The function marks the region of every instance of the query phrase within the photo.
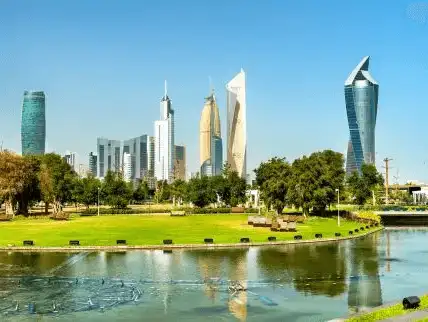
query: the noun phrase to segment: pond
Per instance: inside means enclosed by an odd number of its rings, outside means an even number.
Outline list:
[[[397,300],[409,295],[419,295],[428,291],[428,244],[428,229],[389,229],[359,239],[333,243],[310,244],[216,250],[175,250],[171,252],[157,251],[99,252],[80,253],[48,252],[40,253],[0,252],[0,321],[142,321],[286,321],[324,321]]]

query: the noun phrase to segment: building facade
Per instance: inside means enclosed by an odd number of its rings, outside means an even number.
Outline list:
[[[346,160],[346,170],[347,176],[354,171],[360,171],[362,164],[375,164],[375,132],[378,104],[379,85],[373,78],[368,71],[369,65],[369,56],[365,56],[362,60],[351,73],[345,82],[345,89],[344,87],[346,108],[350,137],[348,145]]]
[[[24,94],[21,119],[21,137],[22,155],[42,155],[45,153],[46,131],[46,117],[45,94],[41,91],[25,91]]]
[[[246,179],[246,155],[247,151],[246,120],[246,77],[245,73],[242,69],[226,86],[227,98],[227,161],[232,170],[237,171],[240,177]]]
[[[79,165],[78,161],[78,157],[77,153],[68,151],[67,150],[63,158],[63,159],[66,163],[70,165],[73,170],[77,173],[79,169],[78,166]]]
[[[89,158],[88,162],[89,166],[89,171],[93,176],[97,176],[97,155],[96,155],[92,152],[89,153]]]
[[[181,146],[177,145],[175,147],[175,157],[174,176],[174,180],[179,179],[185,181],[186,179],[186,150],[185,146]]]
[[[171,101],[167,94],[167,89],[165,84],[165,93],[160,103],[160,120],[155,121],[154,128],[155,135],[154,144],[155,151],[154,174],[157,180],[167,180],[168,182],[172,182],[174,174],[175,154],[174,114],[174,110],[172,108]]]
[[[122,161],[121,141],[117,140],[110,140],[106,138],[98,138],[97,141],[98,169],[97,177],[104,178],[108,170],[112,171],[117,172],[121,171]]]
[[[223,149],[222,145],[220,121],[219,110],[215,98],[214,93],[211,93],[211,95],[205,99],[205,104],[201,114],[200,127],[200,171],[201,175],[213,176],[221,174],[223,159]]]
[[[123,177],[126,182],[130,182],[134,173],[133,172],[133,162],[132,164],[133,159],[130,153],[128,152],[124,152],[123,157]]]

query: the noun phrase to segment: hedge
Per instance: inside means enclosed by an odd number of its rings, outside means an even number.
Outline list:
[[[103,215],[109,214],[113,215],[120,214],[141,214],[164,213],[170,213],[171,210],[184,211],[188,214],[227,214],[231,213],[231,208],[181,208],[173,209],[167,208],[163,209],[155,208],[126,208],[122,209],[110,208],[100,208],[99,213]],[[98,214],[98,208],[92,208],[84,210],[79,214],[82,216],[92,216]],[[245,209],[245,213],[257,213],[259,209],[249,208]]]

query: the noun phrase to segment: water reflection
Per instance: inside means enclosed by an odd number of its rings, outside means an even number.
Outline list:
[[[74,253],[0,253],[0,297],[4,299],[0,306],[0,321],[3,313],[13,310],[17,300],[24,306],[33,300],[40,312],[52,311],[52,301],[56,301],[60,311],[55,316],[61,319],[95,321],[121,318],[130,321],[138,321],[142,313],[146,320],[167,321],[198,321],[202,320],[247,321],[264,320],[321,321],[359,311],[411,294],[422,294],[428,287],[428,260],[424,243],[428,230],[389,230],[356,240],[333,243],[295,245],[242,249],[204,250],[147,251]],[[18,316],[26,316],[27,310],[16,311],[13,320]]]

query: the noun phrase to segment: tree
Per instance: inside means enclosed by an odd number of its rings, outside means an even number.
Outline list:
[[[171,188],[167,181],[165,180],[161,181],[158,181],[156,186],[155,199],[156,203],[160,203],[169,200],[171,196]]]
[[[18,208],[17,213],[25,216],[29,216],[29,207],[37,201],[41,200],[41,195],[39,177],[40,167],[41,163],[41,159],[39,156],[27,155],[22,157],[29,171],[28,176],[25,182],[23,191],[17,195],[18,204]]]
[[[173,196],[174,202],[174,204],[177,200],[179,204],[181,204],[186,195],[187,191],[187,186],[186,182],[180,179],[176,179],[171,185],[170,187],[171,189],[171,195]]]
[[[84,178],[75,180],[74,188],[73,192],[74,198],[77,202],[82,204],[89,208],[89,206],[93,205],[98,203],[98,193],[101,188],[101,184],[100,180],[95,177],[91,174]]]
[[[132,197],[132,191],[129,186],[124,180],[122,176],[119,172],[114,172],[109,170],[106,174],[101,188],[103,199],[107,204],[114,208],[122,209],[127,207]]]
[[[375,165],[367,164],[363,164],[361,168],[361,174],[355,171],[347,178],[347,184],[348,188],[354,199],[356,204],[363,205],[371,196],[373,191],[379,186],[383,186],[384,180],[381,174],[376,169]]]
[[[256,183],[260,190],[261,198],[265,203],[268,209],[272,207],[274,208],[277,214],[281,214],[286,204],[289,181],[291,170],[289,163],[283,158],[275,157],[266,162],[262,162],[258,168],[254,170],[256,177]]]
[[[31,173],[31,169],[22,157],[12,152],[5,150],[0,152],[0,194],[4,200],[6,209],[6,215],[12,217],[15,215],[15,208],[17,195],[23,192],[28,182]]]
[[[226,181],[227,187],[230,191],[230,199],[226,203],[233,207],[237,206],[239,204],[245,203],[247,197],[246,193],[247,189],[247,185],[245,179],[244,179],[239,176],[237,171],[230,171],[227,176]]]
[[[214,189],[212,182],[209,177],[205,176],[193,178],[189,181],[188,186],[187,200],[192,203],[198,207],[204,207],[208,205],[217,201],[217,195]]]
[[[53,206],[53,217],[62,214],[62,207],[65,202],[72,200],[73,185],[76,174],[68,164],[59,155],[52,153],[44,155],[41,159],[40,174],[40,187],[43,201],[46,203],[51,203]]]
[[[146,181],[139,181],[139,182],[136,189],[134,190],[133,195],[133,200],[138,203],[140,203],[147,199],[149,194],[149,189],[148,185]]]

